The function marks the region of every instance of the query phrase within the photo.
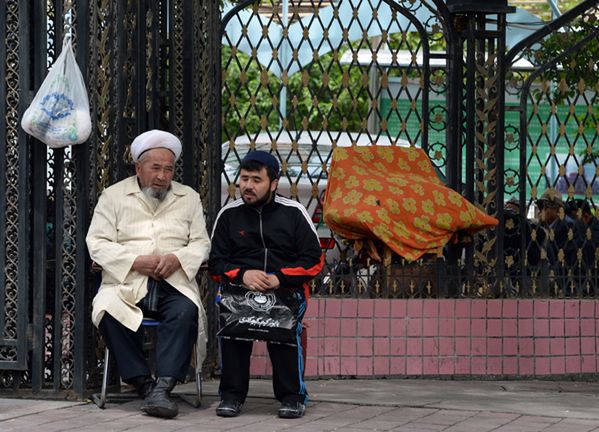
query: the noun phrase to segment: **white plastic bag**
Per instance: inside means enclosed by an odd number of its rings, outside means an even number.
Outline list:
[[[65,36],[61,53],[54,63],[29,107],[25,112],[21,121],[22,128],[29,134],[53,148],[58,148],[81,143],[87,140],[91,132],[91,121],[88,96],[81,72],[76,62],[69,37]]]

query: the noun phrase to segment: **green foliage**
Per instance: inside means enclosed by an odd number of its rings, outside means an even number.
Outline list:
[[[222,46],[222,69],[224,73],[224,89],[222,95],[222,104],[224,123],[224,137],[232,138],[246,131],[254,132],[271,127],[278,122],[277,110],[278,106],[278,92],[281,82],[243,53],[237,52],[232,58],[232,49],[228,46]]]
[[[546,75],[547,79],[567,84],[570,92],[574,92],[576,87],[582,80],[587,87],[594,87],[599,79],[597,68],[599,60],[599,40],[595,37],[578,50],[566,56],[560,65],[561,69],[550,69]],[[540,65],[555,58],[562,54],[565,48],[573,46],[581,40],[597,31],[598,20],[595,15],[590,14],[576,22],[570,31],[558,32],[553,33],[543,41],[542,48],[533,54]],[[560,91],[562,98],[566,92],[565,88],[562,84]]]
[[[287,129],[319,129],[356,131],[361,128],[363,119],[367,116],[369,101],[367,89],[364,85],[365,72],[363,68],[341,65],[334,58],[336,53],[329,53],[288,78],[286,112],[287,125],[282,125]],[[224,135],[231,138],[246,132],[255,133],[262,129],[278,129],[280,120],[279,107],[280,91],[282,87],[281,80],[268,72],[265,68],[238,51],[232,60],[230,47],[223,47],[223,71],[225,71],[225,90],[223,94]]]
[[[584,0],[558,0],[558,6],[562,12],[565,12],[571,9],[582,2]]]
[[[386,41],[378,37],[353,41],[321,56],[315,55],[315,61],[288,77],[275,77],[254,58],[225,46],[222,53],[223,81],[224,90],[222,96],[224,135],[230,138],[246,133],[255,133],[261,130],[289,129],[359,131],[365,129],[372,103],[378,100],[369,90],[369,69],[365,66],[340,64],[341,55],[348,50],[370,49],[374,51],[388,45],[393,50],[407,50],[413,53],[422,52],[422,42],[419,34],[411,27],[389,35]],[[415,65],[407,68],[376,69],[379,76],[419,79],[421,72],[420,67]],[[442,51],[446,48],[442,32],[435,27],[427,42],[431,50]],[[281,90],[285,85],[287,93],[285,115],[281,115],[280,104]],[[273,1],[260,0],[262,4],[272,5]],[[228,0],[232,3],[238,3],[242,0]]]
[[[577,20],[568,31],[554,32],[543,41],[541,49],[537,50],[534,54],[535,59],[539,64],[543,64],[559,56],[569,47],[573,46],[587,37],[593,35],[588,42],[579,49],[564,57],[558,67],[548,69],[544,74],[543,79],[554,83],[554,89],[552,97],[556,104],[564,103],[569,104],[576,100],[592,105],[586,114],[575,114],[578,123],[583,125],[585,135],[590,136],[596,135],[599,128],[599,106],[593,106],[593,100],[587,100],[582,96],[585,91],[599,93],[599,75],[597,71],[599,64],[599,39],[597,35],[598,18],[594,13],[590,13]],[[599,149],[595,149],[590,155],[586,149],[579,154],[585,158],[585,163],[599,157]]]
[[[265,129],[275,130],[281,127],[290,130],[335,130],[355,132],[365,130],[372,99],[376,100],[376,95],[371,94],[369,87],[368,67],[364,66],[340,64],[340,59],[346,50],[372,49],[377,50],[378,43],[370,39],[355,41],[339,50],[334,50],[321,56],[298,72],[287,78],[276,78],[254,59],[229,47],[223,47],[222,64],[224,73],[223,111],[225,136],[231,138],[244,133],[254,133]],[[393,50],[408,50],[414,53],[423,51],[420,36],[414,32],[390,34],[388,45]],[[420,67],[415,65],[407,68],[393,68],[385,71],[389,77],[404,76],[417,79],[421,74]],[[285,124],[280,125],[281,120],[279,102],[280,92],[284,82],[287,87]],[[441,33],[429,35],[431,50],[443,50],[445,44]],[[376,73],[382,74],[380,67]]]
[[[302,71],[290,77],[288,94],[293,98],[287,112],[291,122],[289,129],[298,129],[321,130],[319,129],[357,131],[363,127],[362,122],[367,116],[369,103],[367,71],[363,68],[339,64],[334,58],[334,54],[328,53],[320,58],[319,62],[313,63]]]

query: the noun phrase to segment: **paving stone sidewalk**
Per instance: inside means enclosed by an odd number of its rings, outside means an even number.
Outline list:
[[[349,431],[387,431],[516,432],[558,432],[599,431],[599,384],[593,383],[526,381],[481,382],[466,381],[413,380],[329,380],[307,382],[312,395],[305,417],[295,420],[283,420],[276,416],[278,405],[271,395],[270,381],[252,380],[250,396],[246,402],[241,416],[231,419],[218,418],[214,413],[217,403],[216,382],[206,382],[203,406],[197,409],[183,402],[179,402],[180,414],[175,420],[164,420],[146,416],[138,410],[142,401],[136,400],[124,403],[109,403],[106,409],[101,410],[92,403],[31,400],[0,398],[0,431],[44,431],[135,431],[152,432],[189,431]],[[180,392],[191,393],[193,388],[190,384],[176,388]]]

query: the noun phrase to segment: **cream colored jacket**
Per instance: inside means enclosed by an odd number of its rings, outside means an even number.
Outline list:
[[[131,270],[134,261],[138,255],[154,255],[175,254],[182,266],[165,280],[198,306],[198,347],[204,359],[206,340],[206,318],[195,277],[201,264],[209,258],[210,242],[206,228],[199,194],[189,187],[173,181],[166,197],[155,210],[139,187],[136,176],[132,176],[105,189],[98,200],[86,239],[91,259],[102,267],[102,284],[93,301],[92,320],[97,327],[106,311],[129,329],[136,331],[142,322],[143,313],[136,305],[147,293],[147,276]]]

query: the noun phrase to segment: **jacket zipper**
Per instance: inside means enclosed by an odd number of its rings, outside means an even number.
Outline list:
[[[259,219],[260,235],[261,239],[264,249],[264,266],[263,271],[266,272],[267,270],[267,252],[268,252],[264,239],[263,234],[262,213],[262,209],[257,210],[257,211],[259,215]]]

